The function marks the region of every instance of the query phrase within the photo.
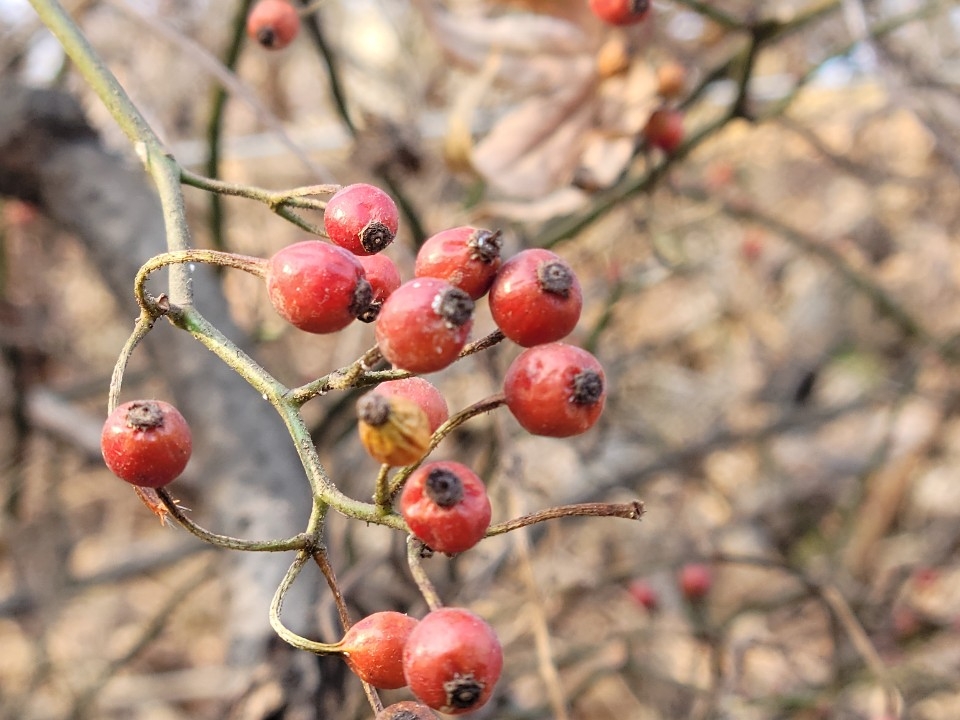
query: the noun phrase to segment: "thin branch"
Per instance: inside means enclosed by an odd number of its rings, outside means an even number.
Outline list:
[[[224,118],[228,95],[223,85],[219,83],[215,89],[209,118],[207,124],[207,138],[208,156],[205,168],[207,176],[219,179],[220,173],[221,143]],[[237,5],[231,24],[230,39],[222,63],[227,70],[233,72],[238,62],[245,35],[246,19],[254,0],[242,0]],[[209,222],[213,247],[219,250],[227,249],[226,241],[224,237],[224,209],[220,194],[212,193],[209,198],[210,206]]]
[[[249,540],[214,533],[203,528],[188,517],[184,510],[165,488],[157,489],[157,494],[171,516],[186,530],[199,539],[207,543],[224,549],[244,551],[267,552],[281,552],[293,550],[302,550],[310,548],[314,543],[313,537],[305,532],[290,538],[283,539],[259,541]]]
[[[637,500],[627,503],[603,503],[595,502],[561,506],[542,510],[507,521],[492,525],[487,529],[486,537],[495,536],[546,521],[566,517],[582,516],[601,517],[611,517],[635,520],[640,520],[645,512],[645,508],[643,502]]]
[[[428,550],[423,542],[411,535],[407,536],[407,560],[413,578],[430,610],[435,610],[443,606],[436,589],[422,566],[421,559]]]

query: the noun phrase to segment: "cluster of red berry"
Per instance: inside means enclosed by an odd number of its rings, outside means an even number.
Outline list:
[[[356,320],[374,323],[379,354],[405,376],[381,382],[357,402],[359,439],[372,457],[386,466],[411,466],[412,472],[382,500],[389,504],[395,490],[399,494],[398,509],[410,534],[430,550],[450,555],[469,550],[489,532],[492,510],[483,481],[469,466],[452,461],[422,463],[451,417],[441,390],[417,374],[442,370],[460,357],[473,325],[475,302],[489,293],[489,310],[502,335],[524,348],[505,372],[503,387],[492,406],[504,403],[522,427],[534,434],[564,438],[592,428],[604,407],[606,391],[603,367],[591,353],[562,341],[577,325],[583,303],[581,285],[569,264],[548,249],[525,249],[503,262],[501,233],[467,225],[444,230],[426,240],[417,253],[413,279],[403,282],[397,266],[380,252],[395,241],[400,213],[390,196],[375,186],[359,183],[341,188],[329,198],[324,210],[324,229],[330,241],[307,240],[285,247],[266,260],[252,259],[276,311],[294,326],[310,333],[334,333]],[[317,650],[341,654],[360,678],[380,689],[408,686],[422,704],[451,715],[475,710],[488,701],[502,668],[502,651],[492,627],[466,609],[435,607],[420,621],[396,612],[376,612],[352,626],[340,642]],[[159,400],[140,400],[119,405],[108,418],[102,433],[102,452],[109,469],[138,488],[160,488],[182,474],[191,451],[190,427],[175,408]]]

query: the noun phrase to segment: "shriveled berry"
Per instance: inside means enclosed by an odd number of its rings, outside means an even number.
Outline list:
[[[683,113],[678,109],[664,107],[656,110],[651,114],[642,132],[644,137],[650,145],[657,147],[669,154],[679,148],[684,138]]]
[[[413,401],[423,409],[427,416],[431,433],[435,432],[449,417],[449,410],[445,398],[439,389],[431,383],[423,378],[415,376],[382,382],[373,391],[389,397],[397,396],[406,398]]]
[[[289,322],[302,330],[313,333],[330,333],[338,331],[347,326],[370,306],[372,299],[372,289],[365,277],[363,267],[354,255],[340,247],[318,240],[308,240],[285,247],[276,253],[268,262],[266,279],[269,298],[276,311]]]
[[[551,251],[539,247],[522,251],[505,262],[498,272],[490,289],[489,305],[494,321],[506,337],[525,347],[556,341],[568,335],[577,324],[582,308],[582,290],[576,275],[568,263]]]
[[[388,194],[376,186],[364,183],[356,183],[343,187],[328,200],[324,213],[324,228],[331,241],[357,255],[368,255],[380,252],[394,241],[399,225],[399,213],[396,204]]]
[[[537,346],[527,349],[512,362],[505,375],[503,386],[507,407],[523,428],[532,434],[555,437],[566,437],[583,433],[595,424],[603,409],[606,397],[605,376],[599,361],[587,351],[575,346],[557,342]]]
[[[483,619],[466,609],[443,607],[428,613],[411,633],[404,651],[404,674],[410,690],[422,703],[445,714],[455,715],[475,711],[487,703],[499,678],[503,663],[502,649],[494,631]]]
[[[410,634],[418,624],[418,620],[405,614],[393,611],[381,611],[363,618],[348,629],[339,645],[346,662],[353,672],[362,680],[379,689],[396,689],[406,685],[403,670],[403,650]]]
[[[434,551],[450,554],[462,552],[474,546],[484,537],[491,520],[491,506],[482,480],[468,466],[452,461],[440,461],[424,464],[408,478],[400,499],[400,511],[412,534]]]
[[[300,27],[300,18],[297,9],[287,0],[258,0],[252,8],[247,18],[246,31],[249,37],[264,47],[271,50],[279,50],[288,46],[298,35]]]
[[[676,61],[669,61],[659,66],[656,71],[657,81],[657,94],[666,99],[671,99],[679,96],[683,93],[686,83],[686,70],[682,64]]]
[[[134,485],[152,488],[165,486],[180,475],[186,467],[192,452],[192,437],[190,429],[182,414],[173,406],[161,400],[135,400],[117,406],[106,420],[101,433],[101,451],[107,467],[118,477]]]
[[[428,238],[419,249],[415,265],[415,276],[420,277],[433,277],[445,280],[468,293],[472,299],[477,300],[487,292],[501,264],[501,254],[502,241],[501,232],[467,226],[462,226],[444,230]]]
[[[398,396],[392,397],[373,391],[363,395],[357,403],[358,427],[361,442],[371,456],[379,462],[394,466],[407,465],[419,460],[428,449],[431,435],[427,414],[414,400]]]
[[[474,302],[467,293],[442,280],[434,278],[417,278],[403,284],[384,302],[376,322],[375,331],[380,351],[384,357],[396,367],[416,373],[426,373],[441,370],[455,361],[468,338],[473,322]]]
[[[402,701],[386,707],[377,714],[374,720],[436,720],[437,716],[426,706],[418,702],[412,701]]]
[[[360,255],[356,257],[363,267],[367,281],[371,284],[373,297],[370,306],[359,315],[358,319],[364,322],[374,322],[385,299],[402,284],[400,273],[395,263],[383,253],[370,255]]]
[[[644,21],[649,14],[651,7],[651,0],[589,0],[590,10],[599,18],[609,24],[621,26],[634,24]]]

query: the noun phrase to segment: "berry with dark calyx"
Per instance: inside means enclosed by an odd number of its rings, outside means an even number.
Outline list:
[[[678,584],[684,597],[691,602],[697,602],[703,599],[711,589],[713,582],[713,574],[710,566],[703,563],[687,563],[680,568],[678,575]]]
[[[379,689],[396,689],[406,685],[403,670],[403,650],[409,636],[418,623],[417,619],[396,611],[384,611],[371,614],[351,626],[338,644],[347,664],[360,679]]]
[[[648,0],[589,0],[589,6],[594,15],[606,23],[619,26],[635,24],[644,21],[649,15],[652,3]]]
[[[356,257],[363,267],[367,281],[370,283],[372,291],[372,301],[368,308],[357,317],[360,321],[369,323],[375,320],[383,303],[402,283],[400,273],[395,263],[383,253],[370,255],[360,255]]]
[[[475,711],[487,703],[499,678],[503,663],[502,649],[494,631],[483,619],[466,609],[444,607],[432,611],[424,617],[409,636],[404,652],[404,674],[410,690],[420,702],[443,713],[453,715]]]
[[[669,154],[674,152],[681,145],[684,138],[683,113],[678,109],[662,107],[654,111],[649,118],[642,132],[643,136],[649,144],[660,149]]]
[[[420,459],[429,447],[431,433],[427,413],[414,401],[400,396],[390,397],[373,391],[365,394],[357,401],[358,425],[360,440],[369,454],[378,462],[393,466],[409,465]]]
[[[494,321],[507,338],[524,347],[529,347],[562,339],[572,331],[578,322],[582,308],[582,290],[576,275],[568,263],[551,251],[539,247],[521,251],[502,265],[490,289],[489,306]]]
[[[468,293],[472,299],[477,300],[487,292],[501,264],[502,237],[500,232],[468,226],[461,226],[442,231],[428,238],[418,250],[415,265],[415,276],[420,277],[433,277],[445,280]]]
[[[396,367],[415,373],[427,373],[441,370],[455,361],[468,339],[473,322],[474,302],[467,293],[442,280],[435,278],[417,278],[403,284],[386,299],[376,321],[375,332],[380,351],[384,357]]]
[[[298,35],[300,27],[300,18],[297,9],[287,0],[258,0],[252,8],[247,18],[246,29],[248,36],[265,48],[272,50],[279,50],[288,46]]]
[[[440,461],[426,464],[417,469],[407,480],[400,498],[400,511],[412,534],[434,551],[452,555],[470,549],[484,537],[491,520],[491,506],[482,480],[468,466],[452,461]]]
[[[394,201],[386,192],[375,186],[364,183],[355,183],[342,188],[328,200],[324,212],[324,228],[331,241],[357,255],[370,255],[381,251],[394,241],[399,225],[399,211]]]
[[[553,437],[566,437],[583,433],[596,423],[604,407],[606,396],[605,377],[601,364],[591,353],[576,346],[556,342],[528,348],[512,362],[505,374],[503,388],[507,407],[522,427],[532,434]]]
[[[192,452],[192,435],[188,424],[180,412],[173,406],[161,400],[135,400],[117,406],[104,423],[101,436],[101,451],[107,467],[118,477],[136,486],[152,488],[163,487],[179,476],[186,467]]]
[[[374,720],[436,720],[437,716],[433,713],[431,709],[421,703],[413,701],[402,701],[386,707],[377,714]]]
[[[272,256],[268,262],[266,280],[270,302],[279,315],[298,328],[311,333],[330,333],[342,330],[370,306],[373,296],[372,289],[356,256],[340,247],[318,240],[308,240],[285,247]]]
[[[399,396],[413,401],[423,409],[427,416],[431,435],[449,418],[449,410],[445,398],[439,389],[427,380],[417,376],[412,376],[401,379],[386,381],[377,386],[373,391],[388,397]]]

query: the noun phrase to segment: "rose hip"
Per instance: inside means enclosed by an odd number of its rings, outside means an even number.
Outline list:
[[[578,322],[582,307],[582,291],[576,275],[567,263],[556,254],[546,249],[535,248],[522,251],[503,264],[490,288],[489,307],[494,320],[505,336],[522,346],[529,347],[562,339],[572,331]]]
[[[603,409],[606,397],[605,376],[602,367],[595,357],[585,350],[568,344],[557,342],[528,348],[512,362],[505,375],[503,386],[507,407],[523,428],[532,434],[555,437],[566,437],[583,433],[595,424]]]
[[[375,330],[379,348],[384,357],[396,367],[416,373],[426,373],[441,370],[455,361],[469,336],[473,321],[474,302],[467,293],[442,280],[434,278],[418,278],[405,283],[390,295],[384,303],[376,322]]]
[[[428,238],[419,249],[415,265],[415,276],[420,277],[433,277],[445,280],[468,293],[474,301],[486,294],[501,264],[501,232],[467,226],[444,230]]]

